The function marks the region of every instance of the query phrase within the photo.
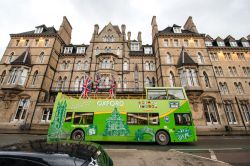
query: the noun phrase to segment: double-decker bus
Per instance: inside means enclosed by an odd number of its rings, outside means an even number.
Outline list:
[[[95,96],[87,99],[78,98],[60,93],[57,95],[54,107],[50,126],[48,132],[48,141],[67,139],[93,141],[108,141],[131,142],[156,142],[161,145],[166,145],[170,142],[192,142],[197,140],[196,131],[192,118],[190,106],[185,91],[182,87],[151,87],[146,89],[146,97],[136,99],[130,98],[101,99]]]

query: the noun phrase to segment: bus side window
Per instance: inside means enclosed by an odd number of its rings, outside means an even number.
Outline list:
[[[84,125],[89,124],[93,124],[93,113],[87,112],[76,112],[74,118],[74,124],[79,124]]]
[[[74,116],[74,120],[73,123],[75,124],[79,124],[81,120],[81,113],[79,112],[75,112]]]
[[[159,114],[157,113],[149,113],[149,125],[159,125]]]
[[[184,100],[185,99],[182,89],[170,89],[168,90],[167,99],[170,100]]]
[[[148,114],[146,113],[128,113],[127,116],[127,124],[132,125],[148,125]]]
[[[93,124],[93,113],[83,113],[82,116],[82,124]]]
[[[189,113],[175,113],[174,116],[175,120],[175,124],[178,125],[184,126],[188,126],[192,125],[190,115]]]
[[[72,118],[72,112],[68,112],[66,113],[65,122],[71,122]]]

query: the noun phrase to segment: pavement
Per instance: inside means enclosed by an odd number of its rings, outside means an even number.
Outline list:
[[[182,166],[180,165],[194,166],[198,165],[202,166],[211,165],[229,165],[250,166],[250,136],[198,136],[198,142],[194,143],[173,143],[167,146],[160,146],[153,143],[128,143],[106,142],[96,142],[103,146],[112,159],[115,165],[121,166],[125,165],[134,166],[147,166],[174,165]],[[46,138],[46,135],[39,135],[17,134],[0,134],[0,146],[6,145],[14,143],[37,139]]]

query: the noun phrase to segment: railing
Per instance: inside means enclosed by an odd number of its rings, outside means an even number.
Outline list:
[[[73,87],[52,87],[51,90],[51,92],[56,92],[71,93],[80,94],[82,93],[82,89]],[[116,93],[124,93],[128,92],[139,93],[143,93],[144,91],[144,89],[142,88],[117,88],[115,89]],[[98,93],[100,93],[109,92],[110,88],[110,86],[102,86],[101,88],[100,86],[97,92]],[[95,88],[92,88],[91,91],[92,92],[94,93],[95,92]]]

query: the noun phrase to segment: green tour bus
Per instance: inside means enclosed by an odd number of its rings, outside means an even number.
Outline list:
[[[96,97],[86,99],[78,98],[60,93],[58,93],[53,110],[52,118],[48,132],[48,141],[69,140],[103,141],[138,142],[156,142],[161,145],[166,145],[170,142],[192,142],[197,140],[196,131],[192,118],[190,106],[184,88],[180,87],[151,87],[146,89],[146,97],[139,99],[128,98],[124,99],[114,98],[116,99],[99,99]]]

